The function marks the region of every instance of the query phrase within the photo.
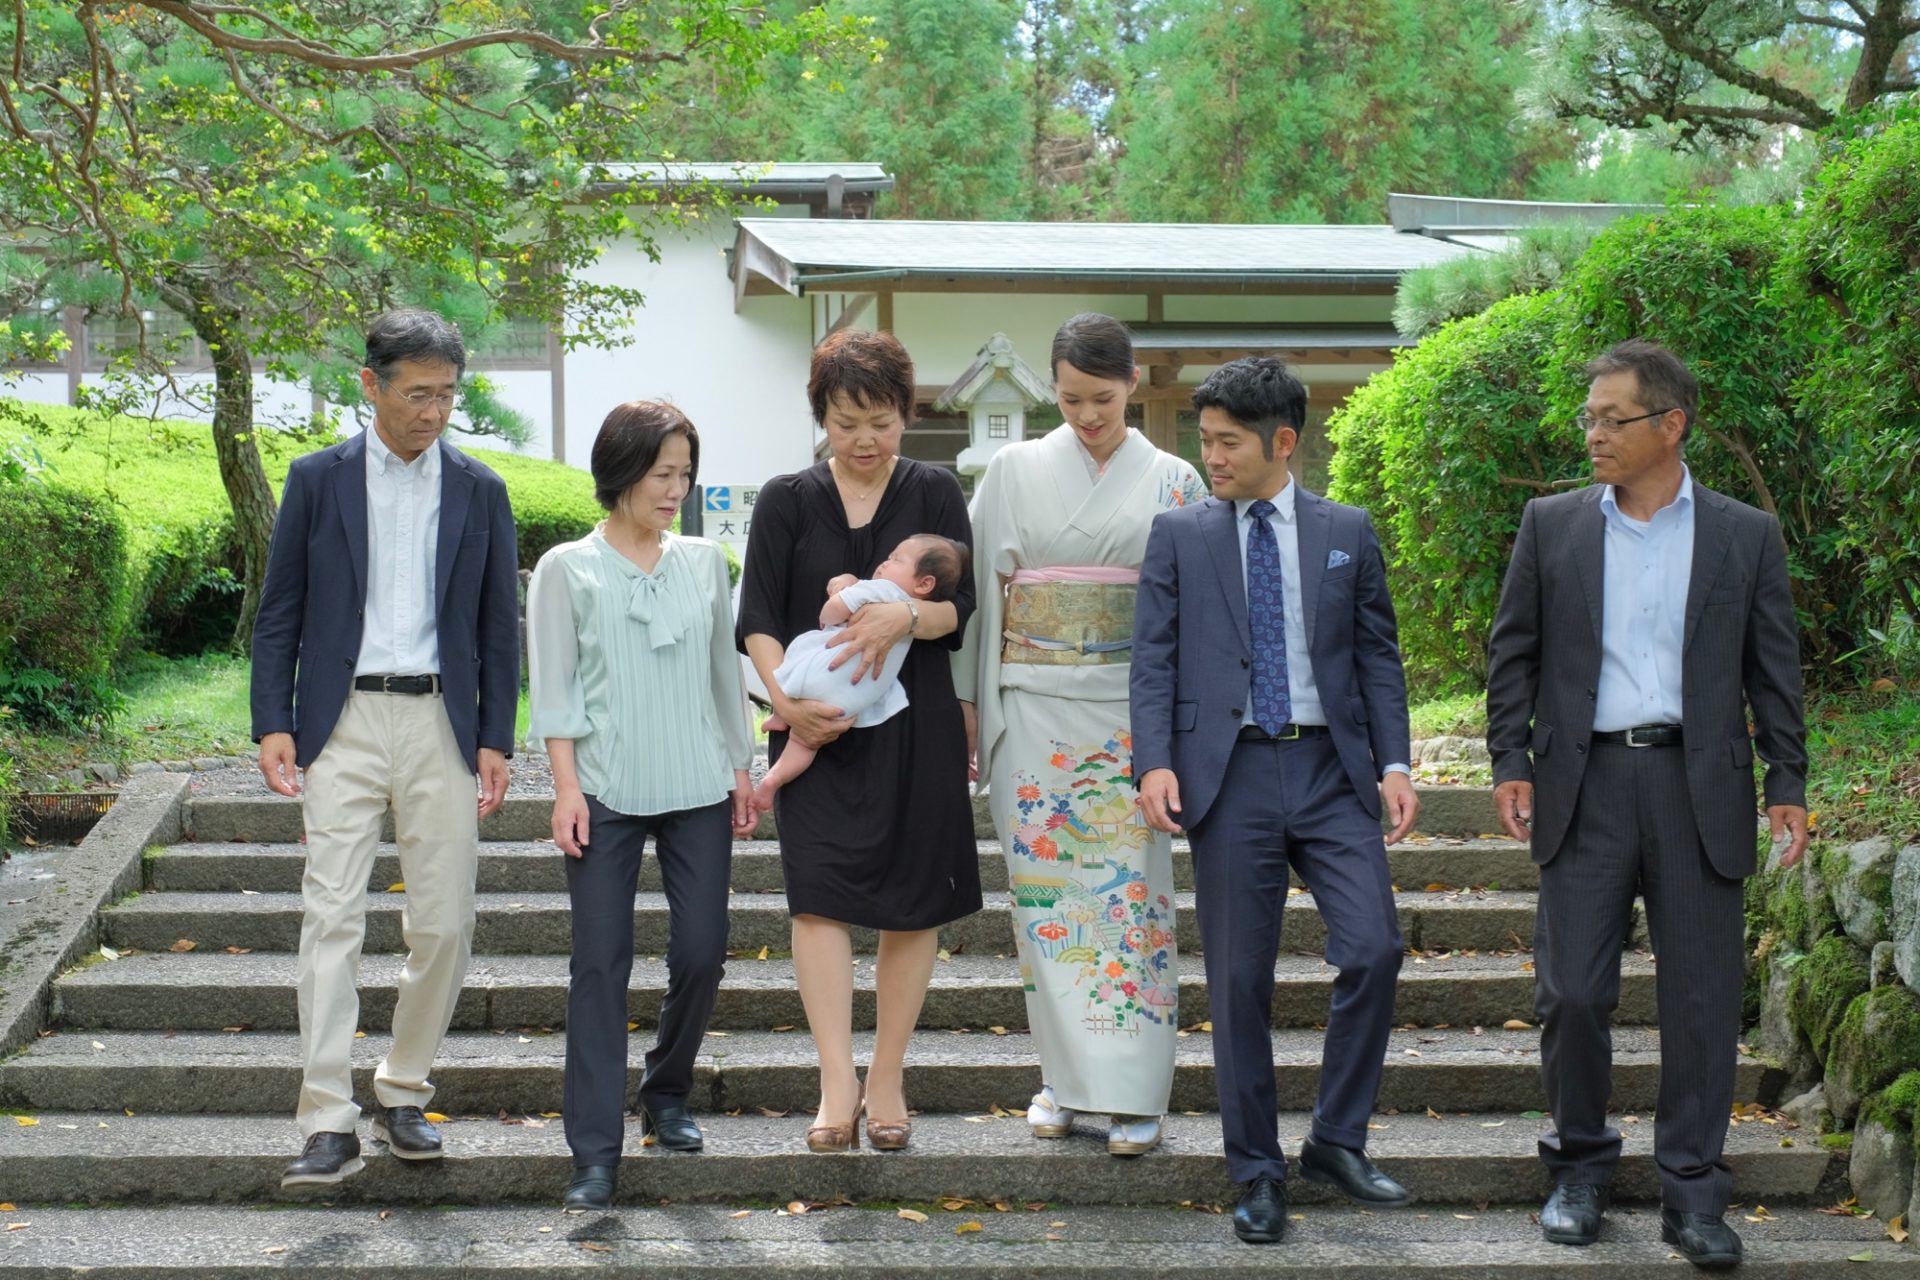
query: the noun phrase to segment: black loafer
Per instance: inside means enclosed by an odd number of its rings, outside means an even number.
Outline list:
[[[300,1156],[286,1168],[281,1182],[282,1188],[306,1185],[320,1185],[337,1183],[365,1168],[359,1141],[355,1133],[319,1132],[309,1137]]]
[[[441,1158],[444,1153],[441,1138],[434,1126],[426,1120],[421,1108],[413,1106],[385,1107],[372,1120],[372,1136],[387,1145],[394,1155],[406,1160],[431,1160]]]
[[[1249,1183],[1234,1211],[1233,1225],[1236,1236],[1242,1241],[1251,1244],[1279,1243],[1286,1231],[1288,1204],[1284,1183],[1272,1177],[1259,1177]]]
[[[1663,1242],[1676,1248],[1686,1259],[1702,1269],[1725,1269],[1739,1266],[1743,1257],[1743,1247],[1739,1236],[1725,1221],[1723,1216],[1663,1209],[1661,1216]]]
[[[616,1165],[576,1167],[563,1199],[563,1209],[569,1212],[584,1212],[610,1209],[615,1189]]]
[[[1549,1242],[1578,1247],[1589,1246],[1597,1241],[1603,1216],[1609,1204],[1609,1188],[1594,1184],[1565,1184],[1556,1187],[1540,1213],[1543,1236]]]
[[[1363,1151],[1317,1141],[1310,1136],[1304,1140],[1299,1159],[1301,1171],[1308,1180],[1335,1188],[1363,1207],[1400,1207],[1409,1203],[1410,1197],[1405,1188],[1378,1170]]]
[[[703,1149],[704,1136],[688,1108],[683,1105],[651,1107],[641,1104],[642,1136],[652,1135],[657,1145],[668,1150],[686,1152],[698,1152]]]

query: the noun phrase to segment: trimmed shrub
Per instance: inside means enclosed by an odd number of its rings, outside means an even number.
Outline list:
[[[1549,402],[1543,392],[1564,309],[1559,294],[1541,293],[1507,299],[1481,314],[1444,326],[1355,393],[1328,423],[1334,447],[1330,496],[1369,509],[1384,545],[1409,676],[1426,695],[1483,687],[1488,632],[1525,500],[1582,477],[1585,465],[1577,431],[1550,421]]]
[[[105,678],[129,624],[127,531],[118,514],[103,500],[56,484],[18,483],[0,486],[0,700],[34,727],[82,728],[109,715],[118,701]]]
[[[1846,145],[1814,182],[1777,292],[1813,300],[1818,323],[1808,328],[1817,353],[1797,390],[1831,441],[1827,479],[1833,490],[1836,551],[1861,570],[1853,603],[1862,635],[1906,635],[1894,658],[1911,668],[1920,662],[1912,632],[1920,614],[1920,414],[1920,120],[1909,119]]]
[[[593,496],[593,480],[588,473],[563,464],[493,451],[475,450],[473,456],[501,476],[508,488],[517,531],[519,566],[531,570],[550,547],[582,538],[606,516]]]

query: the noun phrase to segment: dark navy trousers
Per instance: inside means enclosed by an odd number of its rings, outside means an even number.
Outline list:
[[[1319,1090],[1311,1129],[1317,1140],[1362,1149],[1381,1078],[1403,950],[1380,824],[1364,810],[1328,736],[1289,741],[1236,743],[1217,800],[1190,834],[1195,866],[1198,916],[1211,1009],[1216,1078],[1229,1174],[1238,1183],[1264,1176],[1284,1179],[1287,1166],[1278,1137],[1278,1111],[1270,1026],[1275,969],[1291,867],[1310,890],[1328,929],[1326,960],[1338,969],[1327,1020]]]
[[[641,1104],[655,1107],[686,1105],[698,1054],[712,1013],[726,957],[732,835],[730,802],[659,815],[625,816],[587,796],[591,838],[582,858],[565,857],[571,912],[572,934],[563,1109],[565,1130],[576,1167],[615,1164],[621,1155],[627,1099],[629,986],[634,956],[636,884],[645,841],[654,838],[669,909],[668,982],[660,1010],[658,1034],[638,1090]]]

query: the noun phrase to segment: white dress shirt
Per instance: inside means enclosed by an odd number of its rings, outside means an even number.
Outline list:
[[[1694,540],[1694,494],[1690,471],[1683,467],[1683,477],[1675,499],[1644,522],[1627,516],[1618,507],[1614,485],[1605,486],[1599,503],[1605,518],[1601,669],[1596,687],[1595,732],[1612,732],[1645,725],[1675,725],[1682,721],[1682,662],[1686,603],[1690,582]]]
[[[1275,536],[1279,555],[1285,616],[1284,629],[1290,708],[1290,724],[1325,726],[1327,721],[1314,675],[1305,628],[1301,568],[1299,559],[1296,484],[1291,480],[1270,500],[1275,509],[1267,521]],[[1244,586],[1248,568],[1247,556],[1253,499],[1235,501],[1236,523]],[[1407,763],[1388,764],[1381,772],[1411,773]],[[1253,700],[1249,691],[1243,724],[1253,724]]]
[[[435,611],[435,578],[441,494],[441,466],[437,443],[410,463],[403,463],[383,441],[375,427],[364,429],[368,504],[368,578],[363,634],[355,674],[435,674],[440,670]]]

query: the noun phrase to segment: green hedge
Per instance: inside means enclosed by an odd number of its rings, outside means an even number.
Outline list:
[[[126,526],[117,512],[101,498],[58,485],[21,481],[0,486],[0,700],[34,727],[79,727],[110,712],[115,701],[105,678],[128,625],[130,600]]]

